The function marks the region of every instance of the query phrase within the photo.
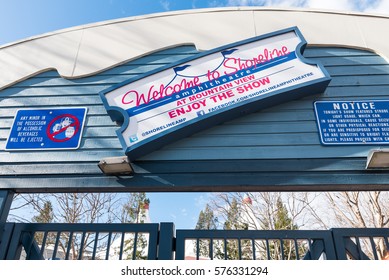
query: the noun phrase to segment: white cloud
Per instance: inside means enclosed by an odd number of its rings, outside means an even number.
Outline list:
[[[377,1],[376,5],[368,7],[365,11],[366,12],[370,13],[385,14],[389,14],[389,0],[379,0],[381,1]]]
[[[188,214],[187,210],[184,208],[182,209],[181,210],[181,215],[183,216],[187,216]]]
[[[219,5],[217,6],[257,6],[274,7],[297,8],[309,8],[314,9],[335,10],[340,11],[378,13],[384,13],[389,14],[389,0],[321,0],[225,0],[223,5],[223,1],[219,0],[220,1],[215,0]]]
[[[352,11],[354,8],[352,1],[348,0],[328,0],[324,1],[320,0],[307,0],[306,3],[306,8],[322,9],[335,10],[348,11]]]
[[[177,220],[177,216],[174,214],[170,214],[170,216],[173,220]]]
[[[169,11],[170,9],[170,1],[166,0],[163,0],[159,1],[160,4],[165,11]]]
[[[228,0],[226,5],[233,6],[264,6],[273,7],[277,6],[290,7],[299,7],[303,6],[306,1],[307,0]]]
[[[200,210],[204,210],[207,204],[209,204],[213,197],[215,196],[211,193],[206,193],[208,194],[202,194],[198,196],[196,196],[194,200],[195,200],[195,205],[198,210],[199,208],[199,213],[200,211]]]

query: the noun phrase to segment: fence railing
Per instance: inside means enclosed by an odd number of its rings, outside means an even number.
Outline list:
[[[12,223],[7,223],[0,242],[0,259],[25,259],[29,260],[50,259],[79,260],[135,260],[139,259],[156,260],[226,259],[275,260],[301,260],[371,259],[378,260],[383,258],[383,254],[389,249],[389,228],[381,229],[364,228],[362,229],[340,228],[328,230],[207,230],[175,230],[173,223],[133,224],[48,224],[30,223],[26,224]]]
[[[177,230],[176,245],[176,258],[181,260],[190,257],[194,259],[235,259],[264,260],[317,259],[321,258],[326,259],[336,259],[335,250],[333,246],[331,231],[279,230],[277,231],[263,230],[208,230],[204,231],[200,230]]]

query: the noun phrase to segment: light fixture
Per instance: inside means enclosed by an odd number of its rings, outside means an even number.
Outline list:
[[[366,169],[389,169],[389,149],[374,149],[369,151],[367,158]]]
[[[105,175],[128,175],[134,173],[134,171],[129,161],[127,156],[123,156],[121,157],[111,157],[102,159],[98,164],[99,167]]]

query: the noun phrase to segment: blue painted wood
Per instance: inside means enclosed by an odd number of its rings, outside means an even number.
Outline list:
[[[332,77],[342,76],[355,75],[370,75],[385,74],[389,74],[389,65],[360,65],[356,66],[327,66],[326,69]]]
[[[0,242],[3,232],[3,228],[6,222],[8,214],[10,210],[14,193],[10,191],[4,190],[0,190]]]
[[[305,49],[304,54],[305,57],[314,58],[323,57],[344,56],[342,57],[359,56],[376,56],[376,54],[364,50],[347,48],[337,47],[309,47]]]
[[[305,56],[323,63],[334,79],[324,93],[272,107],[216,126],[171,144],[138,160],[135,164],[141,167],[139,172],[151,172],[146,175],[135,176],[133,182],[128,178],[123,182],[103,177],[96,163],[104,157],[120,156],[125,155],[116,136],[117,125],[110,120],[97,93],[130,77],[147,72],[197,53],[195,46],[185,46],[158,52],[117,66],[90,77],[68,80],[61,78],[56,71],[47,71],[0,92],[0,188],[11,186],[17,188],[25,188],[30,179],[38,175],[31,188],[45,187],[52,188],[55,181],[62,187],[70,187],[102,188],[105,183],[120,191],[127,184],[132,184],[133,189],[149,186],[154,190],[162,188],[165,181],[172,180],[176,171],[183,175],[174,182],[178,186],[191,185],[218,185],[222,183],[256,185],[312,185],[316,182],[326,184],[338,184],[339,188],[353,183],[368,184],[363,175],[368,150],[385,146],[321,146],[312,104],[317,100],[346,100],[387,99],[389,94],[389,64],[382,58],[371,52],[341,48],[306,48]],[[71,151],[48,151],[6,152],[4,148],[17,108],[36,108],[63,107],[69,106],[84,106],[89,108],[80,149]],[[384,184],[383,177],[371,175],[369,185],[376,186]],[[283,172],[288,172],[289,182],[285,181]],[[357,177],[352,177],[349,172],[359,172]],[[231,177],[221,174],[224,170],[230,173]],[[262,172],[279,172],[277,176]],[[242,175],[234,177],[234,170]],[[196,173],[209,175],[197,177]],[[259,175],[262,181],[256,183]],[[81,178],[71,178],[75,174]],[[152,179],[161,176],[162,180]],[[250,178],[245,181],[244,174]]]
[[[330,191],[336,190],[340,191],[381,190],[387,190],[387,176],[378,176],[372,173],[355,172],[343,173],[332,172],[330,176],[327,172],[279,172],[243,172],[201,173],[197,174],[191,173],[178,174],[174,173],[166,174],[138,174],[134,176],[106,176],[102,175],[72,176],[61,175],[55,176],[31,176],[5,177],[0,180],[0,189],[16,187],[18,192],[40,192],[44,191],[61,192],[78,192],[82,191],[93,192],[145,192],[200,191],[207,192],[211,191],[224,192],[238,191],[242,192],[253,191],[321,191],[325,190]]]

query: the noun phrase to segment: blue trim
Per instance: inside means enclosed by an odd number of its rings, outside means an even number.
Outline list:
[[[240,41],[197,54],[185,59],[180,60],[173,64],[170,64],[130,79],[111,87],[99,93],[106,109],[112,120],[122,123],[122,127],[116,131],[121,143],[130,159],[134,159],[153,151],[173,141],[190,135],[201,130],[233,118],[278,104],[292,100],[314,93],[322,92],[329,83],[331,79],[328,73],[321,64],[305,58],[302,53],[307,43],[297,27],[289,28]],[[247,44],[264,39],[288,33],[293,31],[301,41],[296,47],[296,51],[289,54],[287,60],[298,58],[304,63],[317,66],[323,73],[325,77],[301,84],[272,92],[252,99],[248,102],[244,101],[229,107],[227,111],[215,111],[186,122],[159,134],[143,140],[137,144],[128,147],[121,133],[128,127],[130,121],[129,114],[135,115],[141,112],[137,112],[133,109],[129,109],[127,113],[124,109],[118,107],[110,106],[105,95],[128,84],[168,69],[173,69],[178,66],[184,67],[191,61],[216,53],[231,49],[237,46]],[[164,104],[170,102],[168,98],[164,100],[151,101],[147,104],[139,106],[136,109],[147,107],[158,107],[160,102]],[[292,95],[285,94],[293,91]],[[265,63],[263,67],[270,66]],[[298,89],[298,92],[293,92]],[[286,93],[281,95],[279,93]]]

